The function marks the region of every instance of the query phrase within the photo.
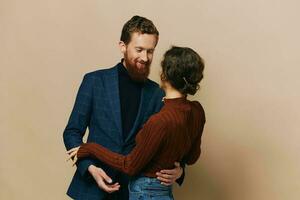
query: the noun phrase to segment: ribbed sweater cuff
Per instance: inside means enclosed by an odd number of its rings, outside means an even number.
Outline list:
[[[82,144],[79,149],[77,153],[77,157],[78,159],[86,157],[89,157],[90,155],[90,151],[89,149],[91,148],[91,144]]]

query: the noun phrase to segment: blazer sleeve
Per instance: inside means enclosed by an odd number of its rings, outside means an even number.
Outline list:
[[[68,122],[66,127],[63,133],[63,139],[66,149],[68,150],[72,148],[80,146],[83,142],[83,137],[86,131],[88,125],[90,121],[92,106],[93,97],[92,99],[93,91],[93,78],[90,74],[86,74],[83,79],[76,97],[75,103]],[[89,166],[94,163],[92,160],[87,158],[77,162],[77,168],[82,176],[85,175]]]

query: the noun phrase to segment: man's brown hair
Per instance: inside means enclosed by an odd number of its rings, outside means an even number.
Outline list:
[[[120,40],[124,42],[126,45],[130,42],[132,33],[137,32],[143,34],[152,34],[157,36],[157,40],[158,39],[159,33],[152,21],[144,17],[138,16],[133,16],[130,20],[125,23],[123,27]]]

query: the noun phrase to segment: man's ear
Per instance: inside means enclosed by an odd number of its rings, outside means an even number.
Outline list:
[[[122,54],[123,52],[123,55],[126,51],[126,44],[122,41],[119,42],[119,47]]]

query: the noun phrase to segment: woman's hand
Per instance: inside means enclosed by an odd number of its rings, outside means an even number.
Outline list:
[[[78,159],[77,157],[77,153],[80,147],[81,146],[73,148],[68,151],[67,152],[68,156],[67,161],[72,160],[73,164],[71,165],[73,166],[75,165]]]

